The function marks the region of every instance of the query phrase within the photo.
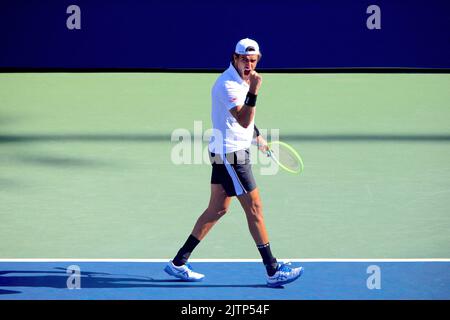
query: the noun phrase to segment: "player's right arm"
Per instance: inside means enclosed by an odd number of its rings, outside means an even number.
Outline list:
[[[231,109],[230,108],[230,112],[241,126],[245,128],[247,128],[250,124],[254,118],[255,114],[255,108],[253,107],[248,106],[244,104],[245,105],[239,106],[237,106]]]
[[[245,103],[241,106],[235,106],[234,108],[230,109],[230,113],[234,116],[237,121],[242,127],[247,128],[252,122],[254,118],[255,114],[255,109],[253,103],[246,104],[250,99],[247,98]],[[256,71],[252,71],[249,75],[249,94],[254,96],[255,100],[262,82],[262,78]]]

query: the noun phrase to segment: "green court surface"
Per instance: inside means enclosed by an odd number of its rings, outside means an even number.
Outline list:
[[[210,164],[175,165],[171,161],[171,150],[178,142],[171,142],[171,132],[181,127],[194,133],[194,121],[202,121],[203,130],[210,128],[210,89],[218,74],[134,73],[2,73],[0,79],[0,258],[171,258],[189,234],[197,217],[206,207],[209,196]],[[280,129],[281,138],[295,147],[303,157],[305,169],[301,176],[280,172],[275,175],[262,175],[260,164],[255,164],[254,171],[262,196],[273,253],[279,258],[450,258],[450,74],[265,74],[258,102],[256,122],[260,128]],[[260,258],[249,234],[243,212],[235,198],[228,213],[199,246],[191,258]]]

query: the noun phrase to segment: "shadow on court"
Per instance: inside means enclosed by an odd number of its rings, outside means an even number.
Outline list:
[[[21,186],[18,182],[12,179],[6,178],[4,178],[0,177],[0,190],[2,189],[13,188],[17,188]]]
[[[198,283],[190,283],[175,279],[157,279],[150,277],[131,275],[124,275],[82,271],[80,275],[81,288],[90,288],[94,289],[111,288],[117,289],[124,288],[221,288],[269,288],[264,284],[205,284],[204,282]],[[24,271],[14,270],[0,271],[0,295],[5,294],[22,293],[18,291],[5,290],[5,287],[9,288],[28,287],[44,288],[67,289],[67,281],[70,275],[66,273],[66,269],[58,268],[54,269],[60,269],[65,271]]]
[[[94,168],[98,168],[108,166],[112,166],[112,164],[96,160],[90,159],[76,158],[76,157],[40,155],[20,155],[15,157],[17,161],[28,164],[45,166],[52,167],[71,167]]]
[[[166,142],[171,142],[171,134],[127,134],[122,134],[0,134],[0,143],[28,143],[63,142],[138,142],[143,143]],[[446,143],[450,142],[450,134],[447,133],[437,134],[347,134],[335,133],[337,134],[281,134],[280,140],[287,141],[320,142],[328,142],[332,141],[337,142],[356,142],[360,141],[365,142],[442,142]],[[271,140],[270,133],[267,139]]]
[[[6,290],[0,289],[0,290],[0,295],[11,294],[17,294],[22,292],[19,291]]]

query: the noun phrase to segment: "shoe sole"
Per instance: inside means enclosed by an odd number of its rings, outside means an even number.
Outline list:
[[[303,274],[304,270],[304,269],[302,266],[299,273],[295,278],[291,278],[291,279],[280,282],[274,283],[273,284],[267,283],[267,286],[270,287],[279,287],[292,282],[298,279]]]
[[[199,279],[187,279],[180,276],[173,272],[169,266],[166,266],[164,269],[165,272],[170,275],[187,282],[198,282],[202,281],[204,277],[203,277]]]

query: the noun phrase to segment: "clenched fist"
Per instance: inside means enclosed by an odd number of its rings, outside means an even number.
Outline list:
[[[255,71],[251,71],[248,78],[249,80],[249,92],[255,94],[255,95],[258,94],[258,91],[262,83],[262,77]]]

